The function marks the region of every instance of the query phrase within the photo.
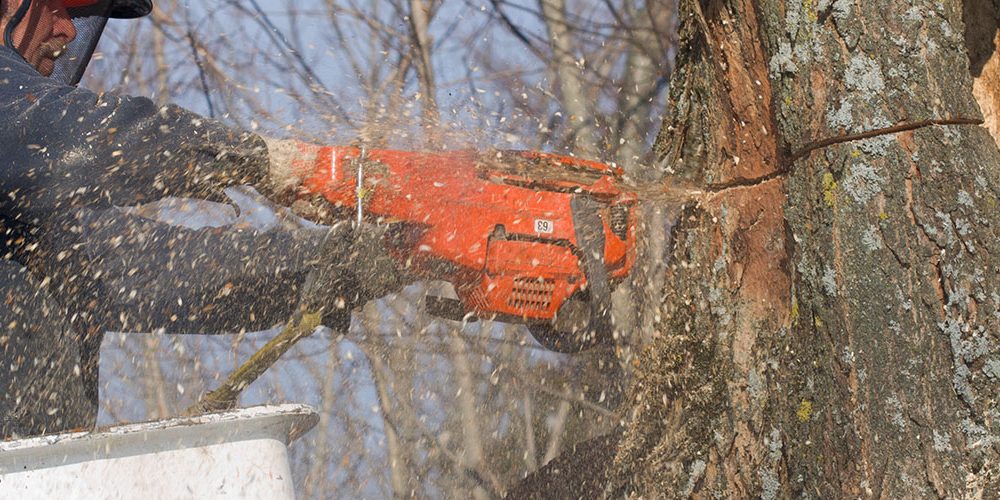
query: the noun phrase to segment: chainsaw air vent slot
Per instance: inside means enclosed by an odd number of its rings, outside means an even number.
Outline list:
[[[622,240],[626,240],[628,226],[629,206],[624,204],[611,206],[610,213],[610,227],[613,233]]]
[[[550,279],[542,280],[535,278],[514,278],[512,291],[507,304],[514,308],[522,310],[530,310],[545,311],[549,309],[555,288],[555,281]]]

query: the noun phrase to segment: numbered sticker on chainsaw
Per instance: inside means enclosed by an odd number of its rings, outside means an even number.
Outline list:
[[[554,232],[554,222],[550,220],[540,219],[535,219],[534,224],[535,232],[539,233],[550,234]]]

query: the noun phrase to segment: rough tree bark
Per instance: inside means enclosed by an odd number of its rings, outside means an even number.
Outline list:
[[[539,494],[547,478],[583,486],[562,493],[590,496],[765,498],[944,497],[997,498],[1000,481],[1000,228],[1000,154],[987,128],[968,123],[982,118],[974,96],[962,3],[957,0],[856,1],[852,0],[682,0],[679,49],[668,111],[657,146],[661,168],[677,172],[671,178],[713,191],[707,199],[687,205],[674,230],[657,338],[644,354],[623,411],[623,437],[601,443],[609,460],[589,448],[576,463],[570,456],[525,481],[514,495]]]

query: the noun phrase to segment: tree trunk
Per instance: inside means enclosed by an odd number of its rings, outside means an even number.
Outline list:
[[[709,195],[686,206],[673,231],[657,338],[640,359],[638,373],[622,412],[624,436],[607,450],[613,457],[602,486],[605,496],[762,498],[947,497],[997,498],[1000,481],[1000,224],[1000,155],[988,129],[973,124],[981,115],[974,96],[959,0],[868,1],[682,0],[680,46],[667,115],[658,141],[659,167],[679,182],[709,190]],[[594,460],[586,480],[601,470],[604,460]]]
[[[539,0],[539,6],[547,31],[550,44],[552,48],[552,63],[554,67],[560,96],[560,103],[565,108],[566,118],[571,125],[574,150],[586,159],[599,157],[594,124],[590,121],[591,115],[582,74],[585,61],[578,61],[573,49],[575,45],[566,17],[566,0]]]
[[[431,15],[431,2],[423,0],[410,0],[410,24],[412,37],[411,42],[413,49],[416,53],[418,79],[420,91],[423,97],[422,124],[429,139],[432,144],[438,142],[438,131],[436,130],[440,123],[440,115],[435,94],[437,89],[431,57],[432,47],[432,40],[429,29]]]

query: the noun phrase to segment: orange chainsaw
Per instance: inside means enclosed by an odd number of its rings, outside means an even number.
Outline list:
[[[609,311],[611,288],[629,274],[636,257],[636,194],[622,189],[621,167],[564,156],[531,151],[445,152],[419,152],[328,146],[319,150],[311,174],[304,184],[305,194],[322,197],[334,206],[338,217],[351,217],[363,222],[392,223],[384,242],[392,256],[418,279],[449,281],[457,298],[433,297],[427,299],[428,312],[449,319],[489,318],[526,324],[537,341],[547,348],[565,352],[577,351],[611,339]]]

